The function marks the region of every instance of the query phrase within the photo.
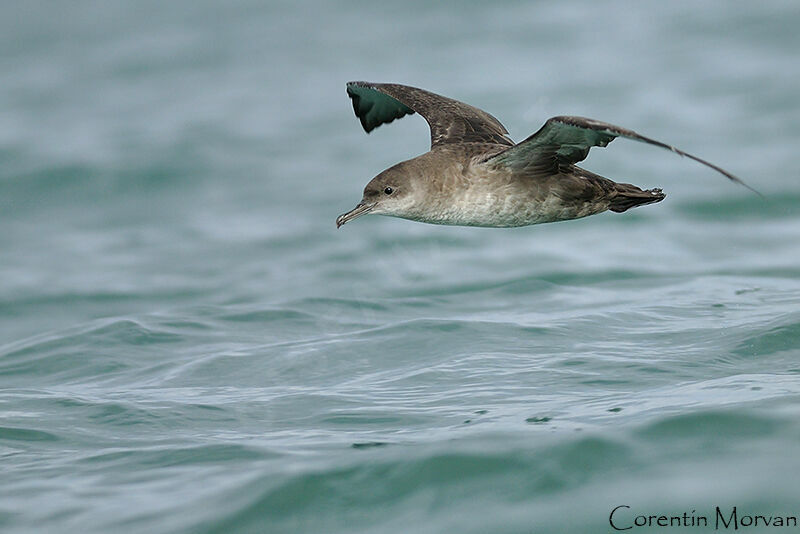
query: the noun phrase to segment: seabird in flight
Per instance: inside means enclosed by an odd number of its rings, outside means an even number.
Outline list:
[[[751,190],[743,181],[722,168],[667,144],[641,135],[631,130],[592,119],[573,116],[552,117],[535,133],[517,145],[511,140],[505,127],[491,114],[464,103],[411,86],[356,81],[348,83],[347,88],[355,113],[367,133],[379,126],[415,112],[423,116],[431,128],[431,149],[427,153],[384,170],[366,185],[361,202],[352,210],[339,216],[336,221],[338,227],[364,214],[379,214],[435,224],[489,227],[515,227],[580,218],[609,210],[619,213],[637,206],[659,202],[666,197],[661,189],[644,190],[634,185],[615,182],[576,166],[594,146],[603,147],[619,136],[665,148],[709,167]]]

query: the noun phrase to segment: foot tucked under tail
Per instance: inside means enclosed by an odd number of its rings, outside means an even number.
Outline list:
[[[609,209],[614,212],[620,213],[637,206],[659,202],[665,198],[665,194],[659,189],[644,190],[631,184],[615,183],[615,193],[610,202]]]

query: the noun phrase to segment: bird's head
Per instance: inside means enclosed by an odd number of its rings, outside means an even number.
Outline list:
[[[412,215],[415,202],[415,189],[413,184],[414,180],[407,165],[403,162],[392,167],[382,172],[374,178],[366,185],[361,202],[352,210],[341,215],[336,220],[337,228],[356,218],[369,213],[408,218]]]

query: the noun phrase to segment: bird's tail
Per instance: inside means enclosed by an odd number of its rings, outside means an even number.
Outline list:
[[[661,189],[657,189],[643,190],[635,185],[620,183],[615,183],[615,193],[610,202],[609,209],[614,212],[620,213],[637,206],[660,202],[665,196]]]

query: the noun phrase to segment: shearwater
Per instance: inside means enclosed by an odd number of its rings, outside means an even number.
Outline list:
[[[431,128],[431,149],[427,153],[384,170],[366,185],[361,202],[352,210],[339,216],[336,221],[338,227],[364,214],[379,214],[435,224],[492,227],[515,227],[580,218],[609,210],[620,213],[637,206],[659,202],[666,197],[661,189],[644,190],[631,184],[617,183],[574,165],[587,157],[590,147],[604,147],[618,136],[662,147],[701,163],[754,191],[751,187],[729,172],[709,162],[664,143],[641,135],[631,130],[596,120],[573,116],[552,117],[535,133],[517,145],[511,140],[505,127],[491,114],[467,104],[418,88],[397,84],[356,81],[347,83],[347,90],[356,115],[367,133],[381,125],[415,112],[423,116]]]

